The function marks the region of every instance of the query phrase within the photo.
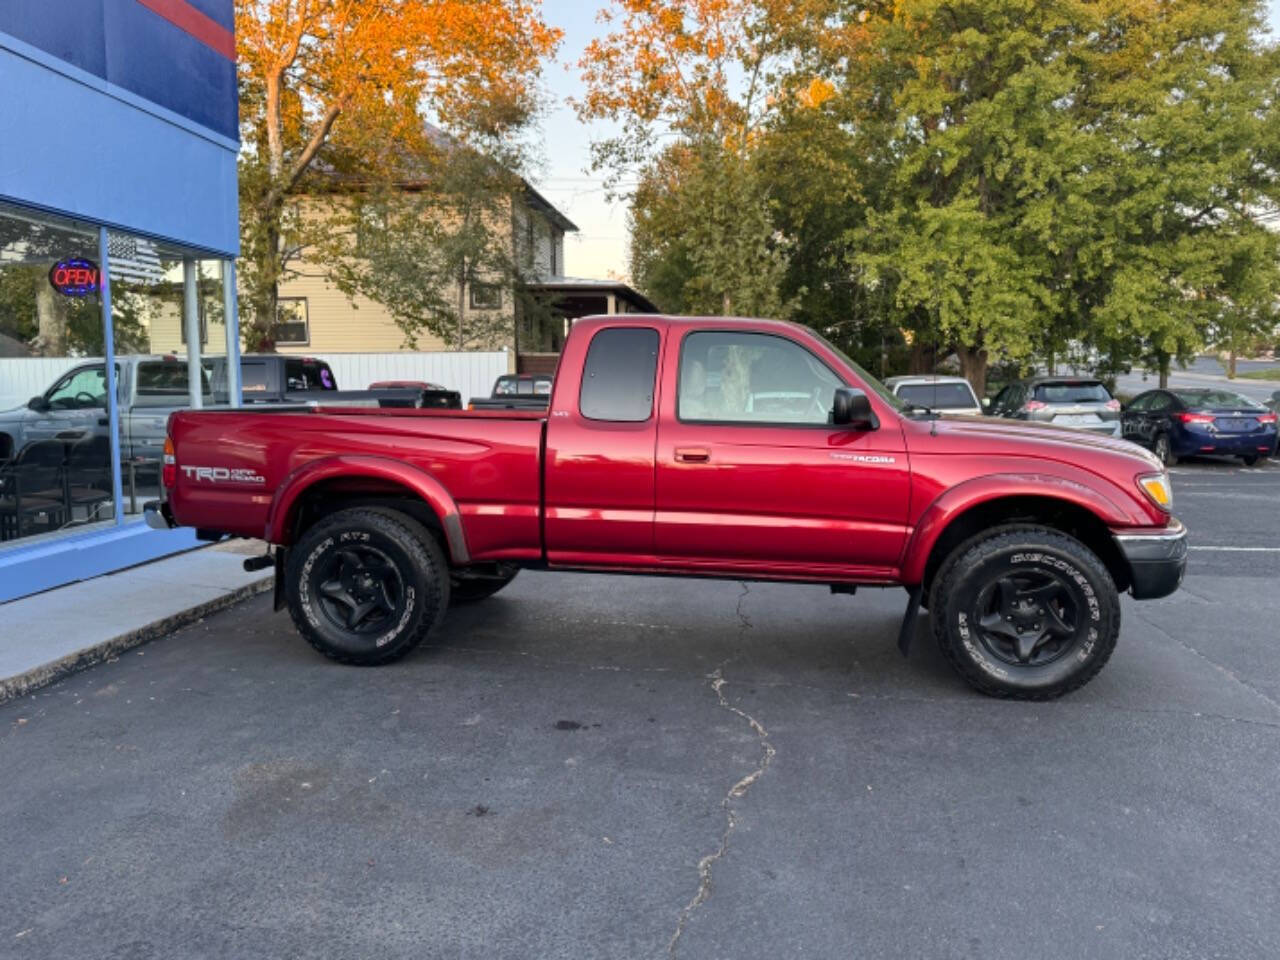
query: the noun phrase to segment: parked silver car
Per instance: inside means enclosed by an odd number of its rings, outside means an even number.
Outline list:
[[[1104,384],[1097,379],[1073,377],[1043,376],[1009,384],[996,397],[988,410],[992,416],[1066,426],[1112,436],[1121,436],[1120,402],[1112,397]]]

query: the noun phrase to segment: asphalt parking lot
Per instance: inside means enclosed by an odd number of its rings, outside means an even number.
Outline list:
[[[437,641],[396,666],[366,670],[331,665],[310,650],[263,596],[0,709],[4,870],[0,874],[0,957],[211,957],[686,958],[1276,958],[1280,949],[1280,464],[1249,469],[1204,461],[1174,469],[1175,508],[1192,531],[1194,549],[1184,590],[1164,601],[1126,604],[1118,652],[1093,684],[1059,702],[1031,705],[988,701],[950,675],[921,624],[909,661],[893,649],[905,596],[899,589],[840,596],[812,587],[525,573],[497,598],[453,614]]]

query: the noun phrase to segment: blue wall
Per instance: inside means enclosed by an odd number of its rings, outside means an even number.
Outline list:
[[[6,0],[0,3],[0,31],[117,87],[140,96],[228,138],[237,138],[238,114],[235,61],[137,0]],[[234,30],[233,0],[168,0],[169,4],[206,24],[206,30],[225,35]]]
[[[135,0],[0,0],[0,197],[224,255],[238,254],[237,135],[237,92],[234,60]],[[231,44],[232,0],[163,0],[176,4]]]

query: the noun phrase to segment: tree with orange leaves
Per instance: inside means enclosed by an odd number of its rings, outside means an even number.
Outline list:
[[[537,5],[529,0],[237,0],[236,22],[240,78],[242,150],[240,168],[245,337],[250,348],[269,347],[276,318],[277,290],[316,224],[306,222],[293,198],[316,185],[318,170],[325,172],[322,190],[379,181],[433,153],[425,122],[427,118],[448,130],[456,142],[494,146],[509,143],[536,113],[539,71],[558,44],[560,32],[544,23]]]

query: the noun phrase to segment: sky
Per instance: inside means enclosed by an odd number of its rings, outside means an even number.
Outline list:
[[[576,64],[585,45],[604,30],[596,21],[596,13],[605,0],[543,0],[543,13],[546,21],[565,31],[556,62],[548,67],[545,79],[552,104],[541,124],[543,165],[528,178],[541,193],[579,227],[579,233],[566,235],[564,273],[569,276],[603,279],[628,277],[626,201],[607,203],[601,173],[590,173],[590,143],[609,135],[610,127],[605,124],[582,124],[566,101],[581,92]],[[1273,37],[1280,38],[1280,0],[1268,0],[1268,17]]]

